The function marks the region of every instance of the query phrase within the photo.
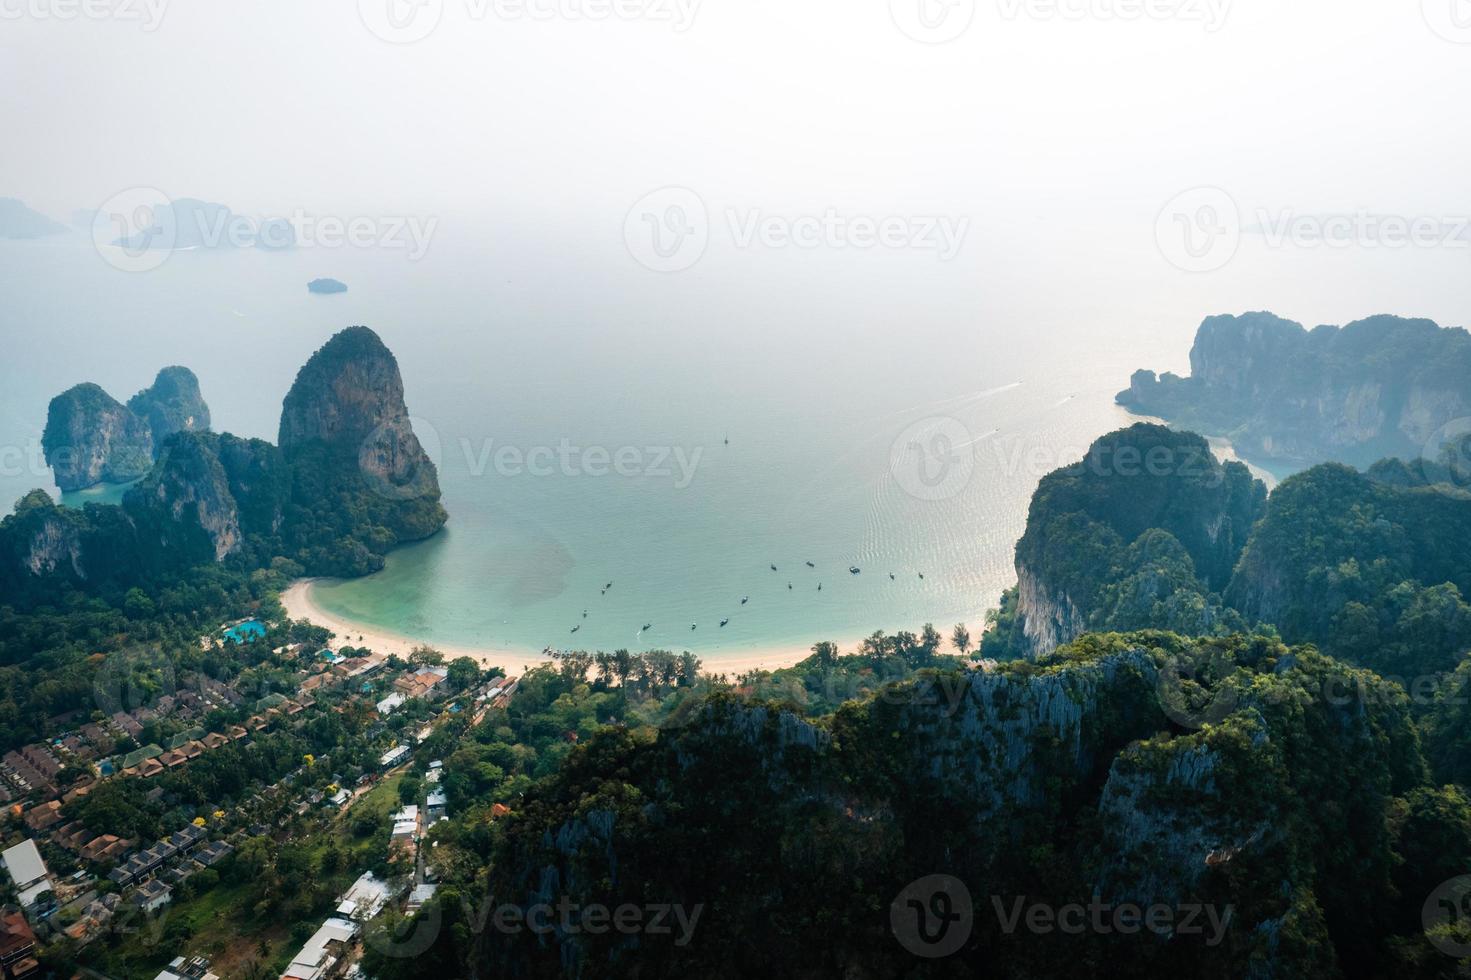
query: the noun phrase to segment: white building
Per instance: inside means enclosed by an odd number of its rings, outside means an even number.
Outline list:
[[[346,947],[358,930],[356,924],[349,920],[334,917],[327,919],[293,959],[290,965],[282,975],[282,980],[320,980],[328,975],[346,951]]]
[[[443,788],[436,788],[427,795],[426,802],[428,820],[435,821],[447,818],[447,794]]]
[[[380,767],[387,769],[392,768],[404,760],[409,755],[409,747],[401,745],[385,753],[380,759]]]
[[[438,886],[434,884],[427,883],[416,886],[412,891],[406,903],[405,910],[411,912],[419,910],[433,898]]]
[[[194,957],[187,959],[180,955],[172,961],[169,967],[160,972],[154,980],[221,980],[218,976],[209,971],[208,962],[201,957]]]
[[[339,917],[365,921],[375,916],[387,903],[390,893],[388,883],[377,878],[370,872],[365,872],[341,897],[337,912]]]
[[[385,717],[391,715],[393,711],[400,707],[404,704],[406,699],[402,693],[393,693],[376,704],[376,709],[379,715]]]
[[[393,816],[394,825],[392,837],[396,837],[413,836],[418,832],[418,806],[410,804],[404,807]]]
[[[49,874],[34,840],[28,839],[0,853],[0,860],[15,885],[20,905],[24,908],[31,907],[42,895],[53,890]]]

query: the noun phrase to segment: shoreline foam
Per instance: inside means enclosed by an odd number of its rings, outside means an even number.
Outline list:
[[[430,646],[450,659],[464,656],[475,660],[484,667],[498,666],[517,676],[532,667],[551,662],[550,658],[537,651],[459,645],[413,638],[381,628],[351,621],[322,609],[311,596],[312,587],[322,579],[306,578],[297,580],[281,593],[280,602],[287,615],[294,620],[305,620],[332,631],[344,644],[365,646],[376,652],[406,657],[417,646]],[[792,666],[812,655],[810,645],[763,648],[726,654],[701,655],[703,670],[709,673],[736,675],[753,670],[774,670]],[[846,652],[856,648],[858,641],[838,645]]]

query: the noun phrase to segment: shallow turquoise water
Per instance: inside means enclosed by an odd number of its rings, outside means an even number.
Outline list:
[[[546,646],[691,648],[713,661],[726,654],[904,629],[978,621],[1013,579],[1012,551],[1038,478],[1081,455],[1091,439],[1130,420],[1111,401],[1136,366],[1182,371],[1195,326],[1204,313],[1272,304],[1278,280],[1246,275],[1236,301],[1195,297],[1196,287],[1161,275],[1156,254],[1101,255],[1073,288],[1059,289],[1046,262],[982,241],[949,265],[929,256],[716,254],[685,274],[657,276],[631,262],[616,240],[583,242],[449,229],[422,261],[373,250],[177,254],[154,272],[126,274],[106,266],[85,241],[0,244],[0,324],[15,365],[0,392],[0,490],[13,500],[32,486],[54,487],[35,450],[50,395],[88,379],[126,400],[167,363],[185,363],[198,373],[217,428],[274,440],[281,401],[299,365],[335,330],[357,322],[373,326],[398,355],[417,432],[438,461],[450,525],[440,536],[395,552],[382,575],[320,587],[316,596],[331,612],[432,641],[538,650]],[[325,274],[349,283],[346,295],[310,296],[305,282]],[[921,468],[911,444],[945,449],[952,469]],[[556,455],[566,447],[595,452],[565,471]],[[1140,304],[1143,280],[1169,283]]]

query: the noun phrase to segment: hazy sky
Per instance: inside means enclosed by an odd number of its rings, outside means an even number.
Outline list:
[[[1456,37],[1452,0],[1270,0],[1152,0],[1144,16],[1129,16],[1144,0],[621,0],[618,9],[647,11],[642,19],[591,20],[576,0],[418,0],[435,29],[417,43],[389,44],[369,30],[396,7],[413,32],[414,0],[257,0],[246,5],[177,0],[86,0],[95,16],[77,13],[83,0],[0,0],[0,131],[6,134],[0,190],[60,216],[140,183],[255,210],[298,208],[470,209],[512,206],[563,216],[592,203],[630,202],[667,183],[773,203],[1016,205],[1055,215],[1074,208],[1106,215],[1109,200],[1160,203],[1177,191],[1205,184],[1304,210],[1463,210],[1471,129],[1459,122],[1471,69],[1471,46],[1444,40],[1430,24]],[[946,44],[921,43],[902,31],[952,33],[970,16],[969,28]]]

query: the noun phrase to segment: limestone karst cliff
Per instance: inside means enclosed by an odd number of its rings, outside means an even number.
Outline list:
[[[1142,370],[1135,373],[1128,388],[1117,396],[1119,403],[1139,413],[1161,417],[1187,429],[1229,437],[1237,451],[1248,457],[1300,465],[1332,460],[1363,466],[1385,457],[1414,458],[1438,453],[1437,437],[1446,425],[1471,416],[1471,334],[1460,328],[1442,328],[1430,320],[1378,315],[1340,327],[1320,326],[1312,330],[1264,311],[1236,316],[1213,316],[1201,323],[1190,354],[1191,374],[1188,378]]]
[[[128,408],[147,422],[152,434],[155,452],[161,452],[165,439],[177,432],[194,432],[207,431],[210,427],[210,413],[201,393],[198,379],[192,371],[183,366],[170,366],[160,370],[153,385],[137,393],[128,401]]]
[[[122,483],[137,479],[147,472],[152,464],[153,438],[147,423],[95,384],[84,382],[51,399],[42,444],[47,463],[52,468],[57,485],[64,491],[82,490],[102,482]]]

